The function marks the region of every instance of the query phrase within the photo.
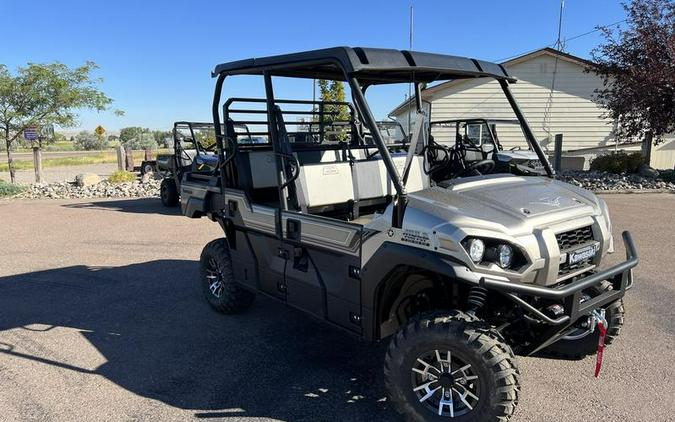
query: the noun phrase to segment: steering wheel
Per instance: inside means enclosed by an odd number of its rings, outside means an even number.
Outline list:
[[[485,159],[473,163],[456,175],[459,177],[465,176],[470,174],[473,175],[481,175],[489,173],[494,169],[496,164],[494,160],[489,159]]]
[[[441,171],[447,171],[450,160],[450,153],[447,147],[432,141],[425,148],[423,152],[429,167],[423,169],[425,174],[429,175],[433,175]]]
[[[509,149],[511,151],[520,151],[521,149],[521,147],[519,146],[515,146]]]

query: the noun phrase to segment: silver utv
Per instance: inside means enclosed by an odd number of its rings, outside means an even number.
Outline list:
[[[216,82],[213,109],[218,161],[211,173],[184,172],[179,202],[186,217],[208,217],[222,226],[225,236],[206,245],[201,256],[201,282],[206,299],[216,309],[227,314],[246,310],[258,293],[272,297],[370,342],[391,338],[384,365],[385,382],[392,405],[409,420],[503,421],[511,417],[518,401],[520,377],[515,354],[553,353],[563,357],[578,357],[596,352],[599,326],[607,329],[607,343],[615,339],[623,322],[622,298],[633,282],[631,271],[639,259],[629,233],[623,233],[627,254],[625,262],[603,269],[602,259],[613,250],[612,228],[606,204],[592,193],[557,181],[508,86],[516,81],[499,65],[475,59],[411,51],[341,47],[224,63],[213,69]],[[489,77],[498,81],[529,146],[544,169],[544,177],[503,170],[497,166],[499,149],[487,144],[471,147],[461,139],[445,144],[435,141],[421,103],[421,87],[434,81]],[[414,85],[415,125],[398,141],[386,140],[366,100],[366,92],[385,84]],[[331,102],[276,98],[274,85],[285,77],[346,81],[351,101]],[[265,87],[265,98],[222,98],[224,82],[239,75],[258,75]],[[243,123],[251,130],[245,137],[234,128]]]

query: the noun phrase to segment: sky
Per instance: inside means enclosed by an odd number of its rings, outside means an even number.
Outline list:
[[[12,70],[27,63],[61,62],[75,67],[91,59],[100,66],[95,75],[103,79],[100,88],[114,100],[113,107],[125,111],[123,118],[108,112],[80,112],[80,128],[90,130],[101,124],[111,133],[129,125],[168,130],[176,120],[209,121],[214,84],[210,72],[216,64],[240,59],[342,45],[407,49],[409,44],[409,6],[414,6],[414,49],[498,61],[553,44],[556,40],[560,0],[512,1],[399,0],[285,1],[202,1],[140,0],[92,1],[0,0],[0,9],[5,18],[0,26],[0,62]],[[597,25],[605,25],[626,19],[620,2],[608,0],[566,0],[563,14],[562,37],[570,38],[592,31]],[[380,119],[402,101],[407,88],[397,87],[370,98],[373,113]],[[263,93],[261,80],[241,77],[225,84],[223,96],[259,96]],[[596,32],[567,42],[564,51],[586,58],[601,41],[600,33]],[[275,86],[276,96],[312,99],[311,80]]]

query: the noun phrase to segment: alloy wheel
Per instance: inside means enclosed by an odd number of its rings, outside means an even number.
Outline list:
[[[210,259],[208,263],[208,267],[206,271],[206,277],[208,284],[209,290],[216,298],[220,298],[223,290],[223,277],[219,267],[215,260]]]
[[[435,350],[419,356],[414,363],[411,374],[413,389],[420,403],[424,404],[429,410],[440,416],[452,418],[464,415],[472,411],[478,404],[480,395],[478,377],[471,364],[464,361],[447,350]]]

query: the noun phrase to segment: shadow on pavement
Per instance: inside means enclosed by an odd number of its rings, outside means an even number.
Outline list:
[[[34,343],[43,332],[59,326],[75,328],[102,354],[107,362],[94,369],[81,368],[41,353],[26,353],[22,344],[0,343],[0,353],[11,355],[74,371],[102,376],[133,393],[183,409],[193,410],[197,418],[266,417],[282,420],[387,420],[395,418],[383,400],[382,365],[384,345],[370,346],[261,296],[248,312],[237,316],[223,316],[211,310],[201,296],[198,286],[196,262],[180,260],[159,260],[124,267],[102,268],[76,266],[0,278],[0,331],[17,328]],[[67,362],[78,362],[76,355]]]
[[[163,206],[159,198],[132,198],[134,199],[112,200],[105,200],[67,204],[62,207],[77,209],[88,209],[134,213],[149,214],[176,215],[182,215],[181,210],[179,206],[173,207],[167,207]]]

